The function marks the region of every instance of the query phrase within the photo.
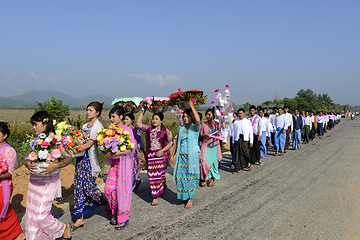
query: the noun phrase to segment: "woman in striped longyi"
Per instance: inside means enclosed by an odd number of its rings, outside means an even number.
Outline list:
[[[150,185],[151,191],[153,198],[152,205],[159,205],[159,197],[163,194],[166,187],[166,178],[165,176],[168,163],[169,155],[169,150],[173,144],[172,134],[169,129],[162,124],[164,117],[164,113],[154,113],[152,117],[152,125],[143,124],[142,121],[146,109],[140,115],[137,120],[137,124],[140,129],[146,132],[146,151],[148,158],[147,164],[148,166],[148,174]]]

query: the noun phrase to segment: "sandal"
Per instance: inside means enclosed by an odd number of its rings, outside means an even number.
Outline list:
[[[84,227],[84,224],[77,226],[75,225],[71,225],[71,232],[73,232],[80,228]]]
[[[213,178],[213,181],[212,179],[210,183],[208,183],[208,187],[213,187],[215,184],[215,180]]]
[[[241,170],[237,171],[232,172],[233,175],[240,173],[241,173]]]
[[[129,223],[129,220],[128,220],[125,222],[119,224],[125,224],[121,226],[116,226],[115,229],[117,230],[121,230],[125,228]]]
[[[110,221],[110,224],[113,225],[117,225],[118,223],[117,224],[117,219],[114,215]]]
[[[200,187],[205,187],[207,183],[205,182],[207,181],[201,181],[200,183]]]

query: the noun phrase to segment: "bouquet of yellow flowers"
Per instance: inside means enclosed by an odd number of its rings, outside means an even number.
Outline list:
[[[116,127],[113,123],[108,128],[104,129],[99,129],[97,133],[98,133],[97,139],[99,146],[100,151],[116,153],[118,151],[124,152],[124,151],[133,149],[134,147],[134,143],[130,141],[131,137],[130,132],[123,129],[124,128],[120,128]]]

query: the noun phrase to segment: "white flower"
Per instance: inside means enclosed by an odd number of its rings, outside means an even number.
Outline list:
[[[39,160],[40,159],[46,159],[48,155],[48,151],[46,150],[40,150],[38,153]]]
[[[47,138],[46,137],[44,141],[50,143],[52,140],[52,138],[48,137]]]

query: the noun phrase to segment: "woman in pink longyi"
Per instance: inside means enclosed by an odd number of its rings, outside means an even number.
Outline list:
[[[112,124],[129,132],[130,136],[131,136],[130,141],[134,143],[134,147],[131,151],[127,150],[123,152],[107,153],[107,163],[111,163],[111,167],[108,174],[104,191],[108,200],[113,216],[109,224],[115,225],[115,229],[118,230],[124,229],[129,223],[129,214],[131,203],[133,177],[132,176],[133,161],[135,148],[137,148],[132,129],[125,125],[123,121],[125,113],[123,108],[119,106],[115,106],[108,114]]]

